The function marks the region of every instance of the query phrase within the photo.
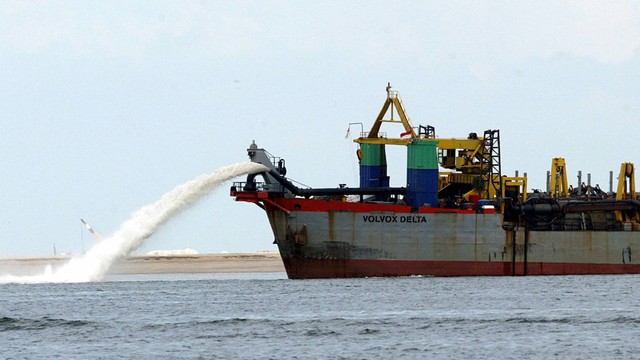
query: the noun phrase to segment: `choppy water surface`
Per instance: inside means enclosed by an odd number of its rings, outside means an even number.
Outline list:
[[[101,359],[106,358],[166,359],[195,358],[302,358],[474,358],[640,358],[640,276],[569,276],[547,277],[433,278],[424,277],[318,280],[285,280],[283,274],[234,274],[228,275],[113,277],[108,282],[73,284],[0,285],[0,357],[8,359],[59,358]]]

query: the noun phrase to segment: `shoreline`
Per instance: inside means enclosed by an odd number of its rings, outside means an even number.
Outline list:
[[[132,256],[116,261],[107,273],[111,275],[164,274],[231,273],[254,272],[285,272],[280,254],[276,252],[255,252],[251,253],[200,254],[186,255],[142,255]],[[73,256],[53,256],[51,257],[28,257],[0,258],[0,275],[8,274],[20,276],[42,274],[49,265],[53,271],[67,263]]]

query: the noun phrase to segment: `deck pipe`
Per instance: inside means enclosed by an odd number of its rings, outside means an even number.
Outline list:
[[[406,194],[406,189],[401,187],[400,188],[384,187],[360,188],[316,188],[302,189],[296,186],[274,169],[271,169],[269,172],[253,174],[248,175],[246,185],[243,191],[255,191],[255,185],[254,180],[256,175],[263,174],[261,175],[267,174],[272,177],[286,189],[294,195],[303,197],[320,196],[347,195],[379,195],[383,196],[394,195],[402,195]]]

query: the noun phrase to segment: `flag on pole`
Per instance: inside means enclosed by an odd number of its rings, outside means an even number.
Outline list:
[[[404,132],[400,134],[400,136],[401,138],[410,137],[412,133],[411,129],[410,131]]]

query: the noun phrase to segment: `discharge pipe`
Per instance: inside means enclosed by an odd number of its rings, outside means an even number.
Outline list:
[[[294,195],[305,197],[317,196],[344,195],[406,195],[406,188],[401,187],[397,188],[386,187],[366,188],[320,188],[302,189],[296,186],[279,173],[278,171],[272,169],[268,172],[249,175],[247,179],[247,185],[244,190],[247,191],[255,191],[255,186],[253,185],[255,176],[259,174],[263,175],[267,174],[274,179]]]

